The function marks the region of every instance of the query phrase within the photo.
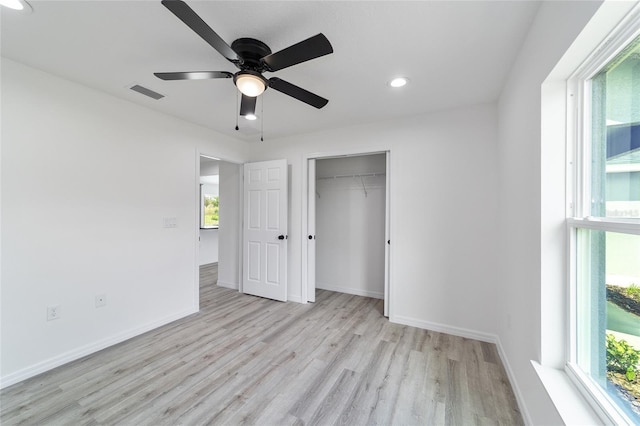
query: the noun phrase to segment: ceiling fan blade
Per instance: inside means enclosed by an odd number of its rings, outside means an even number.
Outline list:
[[[313,59],[332,53],[333,49],[327,38],[321,33],[316,35],[284,49],[266,56],[262,60],[268,67],[268,71],[276,71]]]
[[[269,79],[269,87],[319,109],[325,106],[328,102],[328,100],[290,83],[276,77]]]
[[[155,76],[163,80],[196,80],[209,79],[228,78],[232,78],[233,74],[229,72],[221,71],[201,71],[197,72],[170,72],[154,73]]]
[[[258,97],[249,97],[243,94],[242,96],[240,110],[240,116],[255,115],[256,101]]]
[[[242,60],[235,51],[208,25],[184,2],[180,0],[162,0],[162,4],[216,50],[231,62],[239,62]]]

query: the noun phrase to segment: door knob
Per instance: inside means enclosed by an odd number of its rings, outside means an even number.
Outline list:
[[[311,236],[310,234],[308,237],[309,240],[312,240],[313,238],[312,234]]]
[[[280,240],[284,240],[285,238],[285,236],[283,235],[279,235],[278,238]]]

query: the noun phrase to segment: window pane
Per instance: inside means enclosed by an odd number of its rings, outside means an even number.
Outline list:
[[[631,44],[604,67],[602,71],[592,79],[592,120],[591,133],[592,137],[591,150],[591,216],[640,218],[640,36]]]
[[[219,225],[219,198],[220,197],[205,193],[203,198],[204,198],[203,204],[204,208],[204,215],[203,219],[204,223],[204,228],[215,227]]]
[[[577,276],[577,334],[576,361],[579,367],[588,375],[636,422],[640,424],[640,236],[636,235],[590,230],[578,230],[578,252],[579,268]]]

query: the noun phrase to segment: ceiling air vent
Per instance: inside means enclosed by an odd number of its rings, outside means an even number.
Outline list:
[[[144,87],[136,84],[136,85],[131,86],[130,89],[143,95],[147,96],[156,100],[158,100],[164,97],[165,96],[154,91]]]

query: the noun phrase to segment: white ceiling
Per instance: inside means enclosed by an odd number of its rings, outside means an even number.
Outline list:
[[[267,43],[274,52],[321,32],[330,40],[335,53],[267,75],[277,76],[328,99],[330,103],[320,111],[272,89],[264,93],[264,112],[257,107],[261,120],[254,122],[240,120],[241,132],[235,132],[237,90],[231,80],[161,81],[152,72],[220,70],[235,72],[236,68],[219,54],[156,0],[138,1],[30,1],[34,13],[26,14],[4,9],[1,13],[1,52],[3,56],[113,95],[250,142],[258,141],[260,124],[263,120],[265,140],[304,133],[496,100],[506,77],[540,3],[521,1],[219,1],[186,1],[228,44],[238,37],[253,37]],[[127,89],[135,83],[166,95],[162,100],[156,101]],[[386,83],[398,74],[410,78],[409,86],[393,90]]]

